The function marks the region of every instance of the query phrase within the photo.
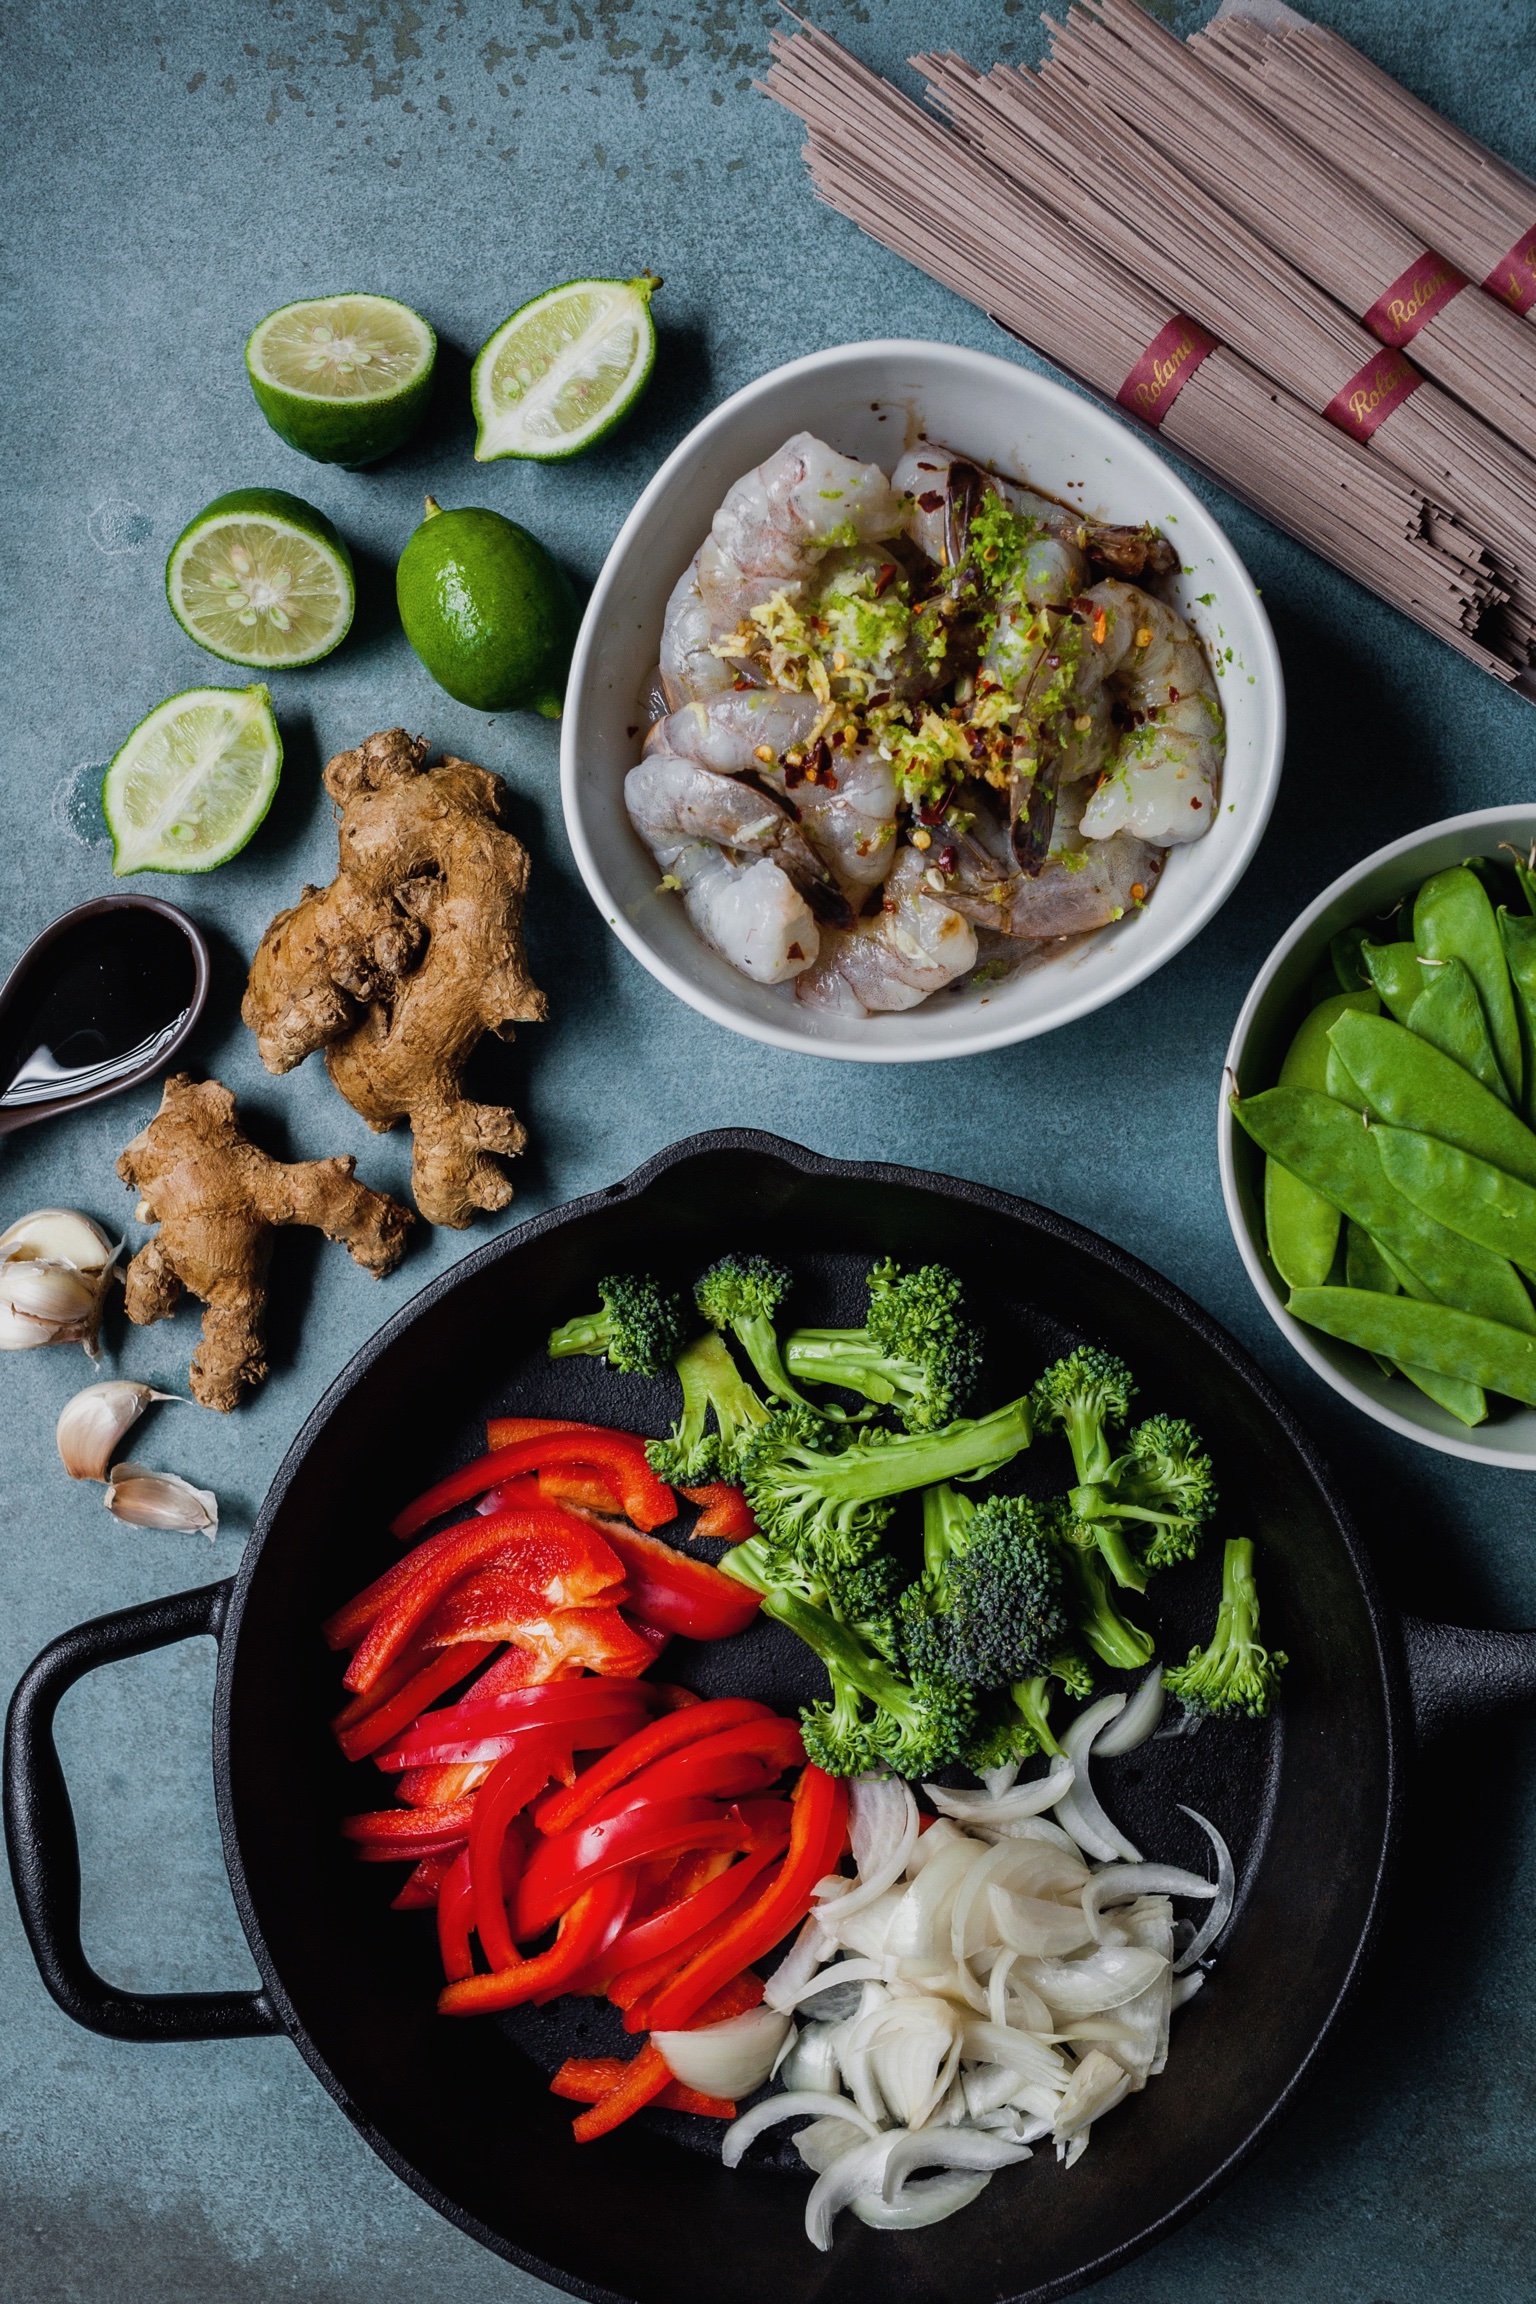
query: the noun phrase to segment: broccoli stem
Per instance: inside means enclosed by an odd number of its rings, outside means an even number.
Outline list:
[[[831,1503],[874,1502],[965,1475],[996,1471],[1029,1444],[1033,1432],[1029,1401],[1026,1395],[983,1418],[957,1421],[934,1432],[906,1433],[855,1442],[842,1453],[816,1460],[813,1471],[807,1454],[807,1485]]]
[[[807,1407],[812,1405],[796,1388],[782,1356],[772,1319],[763,1314],[739,1317],[731,1322],[733,1331],[764,1386],[772,1396],[792,1405]]]
[[[950,1557],[963,1548],[964,1529],[976,1510],[975,1503],[946,1482],[925,1489],[923,1496],[923,1549],[925,1574],[931,1581]]]
[[[1153,1655],[1154,1643],[1150,1635],[1124,1618],[1116,1609],[1105,1582],[1103,1567],[1096,1553],[1074,1548],[1074,1561],[1085,1607],[1077,1620],[1084,1637],[1105,1664],[1117,1669],[1134,1669],[1146,1663]]]
[[[884,1370],[887,1358],[866,1331],[802,1329],[790,1335],[785,1347],[785,1359],[791,1376],[806,1381],[848,1389],[877,1404],[886,1406],[898,1397],[898,1386]]]
[[[1192,1711],[1208,1713],[1245,1712],[1253,1718],[1266,1713],[1287,1660],[1282,1652],[1266,1650],[1259,1642],[1259,1602],[1253,1571],[1253,1545],[1248,1538],[1229,1539],[1224,1546],[1222,1592],[1215,1630],[1207,1650],[1194,1649],[1185,1665],[1165,1671],[1164,1683]]]
[[[1121,1508],[1106,1509],[1106,1492],[1097,1484],[1077,1486],[1069,1492],[1068,1503],[1076,1519],[1091,1530],[1095,1542],[1117,1584],[1123,1588],[1140,1592],[1146,1589],[1147,1575],[1119,1524]],[[1148,1519],[1157,1516],[1147,1513],[1135,1513],[1134,1517]]]
[[[613,1338],[614,1326],[612,1314],[604,1307],[593,1313],[575,1317],[555,1329],[548,1338],[547,1351],[549,1357],[585,1356],[602,1357],[606,1355]]]
[[[1064,1427],[1070,1446],[1079,1483],[1084,1485],[1103,1482],[1108,1476],[1115,1459],[1108,1435],[1103,1405],[1097,1398],[1080,1395],[1069,1402],[1064,1413]]]
[[[800,1595],[780,1587],[765,1591],[761,1611],[782,1623],[819,1656],[829,1671],[835,1695],[841,1683],[854,1689],[896,1719],[907,1734],[921,1733],[926,1721],[923,1705],[913,1690],[880,1658],[872,1654],[850,1629]]]
[[[1014,1684],[1010,1692],[1014,1704],[1034,1738],[1039,1750],[1051,1756],[1059,1755],[1062,1749],[1049,1726],[1049,1673],[1032,1677]]]

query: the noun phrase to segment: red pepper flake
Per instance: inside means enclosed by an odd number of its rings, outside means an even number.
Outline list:
[[[881,692],[871,696],[869,700],[869,708],[875,708],[882,707],[890,703],[890,692]]]
[[[753,684],[746,679],[739,676],[734,679],[732,684],[735,691],[741,692],[749,690]]]
[[[875,579],[873,589],[874,597],[880,597],[897,575],[896,563],[888,562],[882,566]]]
[[[1175,687],[1170,686],[1169,693],[1169,702],[1176,705],[1181,699],[1181,692]]]
[[[1192,799],[1190,804],[1193,809],[1198,811],[1203,808],[1203,803],[1198,797]]]
[[[955,869],[957,861],[957,852],[954,846],[947,846],[940,851],[937,859],[938,869],[947,874],[952,873]]]
[[[801,946],[797,942],[788,947],[787,956],[795,960],[803,960],[805,955]]]
[[[805,780],[807,772],[803,760],[786,758],[784,766],[784,776],[786,785],[791,789],[795,789]]]
[[[830,792],[835,792],[838,788],[838,778],[830,766],[823,769],[820,773],[820,783],[822,788]]]
[[[920,495],[917,500],[919,508],[925,512],[933,513],[943,507],[945,499],[941,492],[929,490]]]

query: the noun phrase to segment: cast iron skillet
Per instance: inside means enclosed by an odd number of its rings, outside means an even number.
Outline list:
[[[82,1625],[42,1653],[17,1690],[7,1727],[5,1805],[15,1891],[42,1977],[63,2009],[90,2028],[142,2042],[286,2031],[377,2153],[441,2212],[494,2251],[579,2296],[667,2304],[682,2294],[727,2304],[810,2304],[834,2289],[841,2303],[1043,2304],[1107,2270],[1190,2214],[1252,2149],[1294,2093],[1350,1994],[1373,1933],[1397,1821],[1412,1715],[1424,1726],[1536,1696],[1536,1637],[1392,1625],[1324,1469],[1289,1413],[1235,1343],[1178,1291],[1129,1256],[1049,1211],[987,1189],[892,1167],[832,1162],[763,1134],[698,1136],[655,1158],[625,1183],[528,1224],[475,1252],[387,1323],[327,1393],[284,1461],[234,1580]],[[1175,1802],[1208,1812],[1235,1848],[1242,1895],[1212,1980],[1178,2019],[1168,2071],[1106,2120],[1069,2178],[1045,2155],[994,2180],[983,2201],[943,2226],[898,2237],[844,2219],[830,2260],[803,2238],[804,2173],[780,2139],[764,2140],[761,2169],[721,2170],[717,2125],[651,2113],[595,2147],[577,2148],[546,2073],[571,2048],[602,2049],[608,2012],[592,2002],[497,2022],[439,2019],[432,1917],[388,1911],[399,1873],[350,1862],[336,1831],[341,1814],[380,1802],[381,1777],[343,1763],[326,1730],[340,1683],[318,1623],[392,1556],[384,1524],[404,1496],[481,1448],[486,1411],[573,1412],[664,1429],[668,1400],[591,1362],[548,1364],[541,1341],[616,1265],[692,1271],[729,1246],[769,1245],[795,1265],[802,1319],[853,1318],[871,1256],[938,1257],[957,1265],[990,1315],[990,1365],[1020,1385],[1073,1340],[1093,1339],[1123,1354],[1143,1378],[1143,1404],[1189,1415],[1220,1466],[1223,1526],[1259,1538],[1267,1636],[1291,1655],[1280,1717],[1147,1746],[1101,1770],[1101,1791],[1144,1850],[1203,1868],[1206,1845]],[[50,1725],[67,1686],[99,1664],[199,1633],[221,1642],[213,1736],[218,1809],[231,1884],[264,1984],[257,1993],[142,1996],[117,1991],[93,1973],[80,1947],[78,1848]],[[699,1685],[794,1699],[816,1669],[788,1636],[767,1625],[710,1651],[675,1645],[662,1669]],[[1215,1592],[1214,1556],[1169,1576],[1156,1621],[1164,1654],[1179,1653],[1209,1625]],[[1065,1484],[1048,1441],[1022,1459],[1027,1482]]]

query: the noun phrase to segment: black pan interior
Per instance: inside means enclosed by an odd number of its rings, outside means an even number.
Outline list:
[[[1393,1698],[1366,1572],[1306,1445],[1232,1340],[1144,1267],[1049,1213],[977,1188],[826,1162],[764,1137],[710,1138],[661,1158],[631,1182],[483,1249],[399,1315],[334,1387],[284,1465],[248,1554],[221,1676],[215,1753],[231,1872],[258,1958],[311,2063],[392,2166],[478,2239],[574,2292],[665,2304],[686,2293],[737,2304],[904,2297],[954,2304],[1062,2294],[1186,2213],[1254,2140],[1311,2057],[1354,1974],[1374,1912],[1395,1800]],[[1065,2173],[1045,2153],[996,2179],[980,2203],[946,2225],[910,2235],[874,2234],[845,2217],[830,2260],[810,2249],[800,2224],[807,2177],[773,2139],[740,2174],[719,2168],[717,2125],[650,2113],[599,2145],[579,2149],[545,2076],[565,2053],[605,2053],[620,2037],[613,2014],[593,2003],[493,2022],[447,2022],[433,2012],[440,1976],[430,1916],[388,1911],[400,1871],[351,1863],[336,1833],[340,1816],[383,1799],[386,1779],[341,1760],[325,1728],[339,1700],[339,1665],[318,1637],[320,1619],[396,1555],[384,1525],[406,1496],[482,1448],[487,1413],[569,1413],[661,1431],[676,1409],[667,1389],[542,1355],[548,1326],[590,1302],[603,1272],[640,1265],[686,1278],[727,1247],[767,1248],[795,1269],[797,1318],[854,1319],[872,1257],[940,1258],[957,1266],[988,1323],[990,1397],[1003,1400],[1076,1340],[1102,1342],[1129,1359],[1143,1387],[1139,1407],[1187,1414],[1208,1440],[1222,1478],[1221,1529],[1258,1539],[1267,1637],[1291,1656],[1281,1716],[1152,1744],[1096,1772],[1102,1794],[1145,1853],[1204,1868],[1205,1842],[1175,1803],[1201,1808],[1227,1836],[1239,1863],[1242,1901],[1211,1982],[1178,2018],[1168,2071],[1103,2123],[1082,2163]],[[816,1667],[790,1638],[767,1626],[708,1651],[675,1644],[661,1669],[712,1693],[739,1689],[790,1704],[816,1688]],[[1203,1561],[1160,1578],[1139,1608],[1170,1658],[1207,1634],[1218,1582],[1216,1541]],[[1021,1461],[1018,1484],[1043,1491],[1063,1483],[1066,1454],[1049,1441]]]

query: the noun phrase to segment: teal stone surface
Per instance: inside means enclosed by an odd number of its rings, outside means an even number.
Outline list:
[[[212,877],[134,882],[186,905],[214,943],[215,990],[190,1058],[232,1085],[268,1144],[296,1156],[353,1151],[369,1184],[405,1188],[409,1142],[370,1136],[314,1063],[271,1080],[236,1014],[244,964],[273,911],[334,868],[325,758],[397,721],[505,776],[535,861],[528,938],[551,1021],[520,1032],[511,1067],[531,1142],[504,1225],[619,1177],[670,1140],[717,1125],[758,1125],[835,1155],[881,1157],[983,1180],[1066,1211],[1172,1276],[1257,1354],[1336,1467],[1393,1598],[1431,1616],[1536,1624],[1536,1487],[1399,1442],[1346,1407],[1289,1353],[1247,1286],[1221,1210],[1213,1141],[1221,1056],[1246,987],[1278,934],[1328,880],[1375,845],[1452,811],[1532,796],[1536,717],[1518,700],[1198,479],[1265,592],[1290,684],[1291,733],[1279,806],[1246,880],[1202,937],[1136,993],[1067,1030],[964,1064],[864,1069],[783,1055],[722,1032],[672,999],[611,937],[583,892],[560,823],[556,728],[532,716],[478,716],[436,690],[398,629],[391,573],[423,500],[490,505],[530,527],[588,584],[634,497],[672,445],[722,396],[793,355],[854,338],[928,335],[1022,358],[983,318],[817,206],[798,156],[799,126],[754,93],[776,9],[724,0],[35,0],[6,23],[5,521],[0,801],[0,971],[58,911],[112,884],[96,793],[103,765],[148,707],[180,687],[239,677],[196,650],[165,609],[162,562],[188,517],[224,489],[276,484],[313,500],[349,538],[359,573],[357,628],[333,660],[271,682],[288,754],[277,805],[247,852]],[[1536,1741],[1527,1727],[1467,1735],[1420,1766],[1397,1894],[1370,1979],[1314,2084],[1269,2146],[1200,2218],[1098,2290],[1119,2304],[1530,2304],[1536,2207]],[[387,2173],[283,2039],[154,2050],[80,2032],[44,1994],[8,1896],[0,1896],[0,2296],[9,2304],[505,2304],[551,2293],[462,2237]],[[135,1449],[218,1490],[225,1516],[216,1543],[123,1529],[59,1470],[52,1425],[88,1365],[72,1350],[10,1356],[0,1368],[0,1678],[8,1688],[40,1645],[78,1620],[232,1570],[279,1458],[324,1387],[384,1316],[491,1229],[419,1238],[399,1276],[378,1284],[308,1235],[279,1246],[270,1382],[238,1415],[160,1408]],[[65,1700],[59,1733],[82,1830],[88,1952],[112,1980],[140,1988],[232,1987],[255,1978],[224,1879],[208,1769],[212,1652],[199,1643],[100,1673]],[[629,425],[572,467],[473,464],[467,366],[495,324],[553,282],[658,271],[656,379]],[[265,428],[241,365],[249,328],[281,302],[358,286],[419,307],[442,339],[435,409],[413,445],[367,474],[305,463]],[[1536,168],[1530,9],[1519,0],[1321,0],[1325,19],[1518,164]],[[0,1142],[0,1215],[71,1204],[140,1240],[113,1160],[156,1105],[145,1091]],[[1034,9],[1009,1],[828,0],[819,20],[883,70],[937,37],[982,63],[1038,55]],[[151,1331],[110,1330],[111,1367],[176,1388],[196,1332],[187,1312]],[[1204,11],[1162,4],[1181,31]]]

